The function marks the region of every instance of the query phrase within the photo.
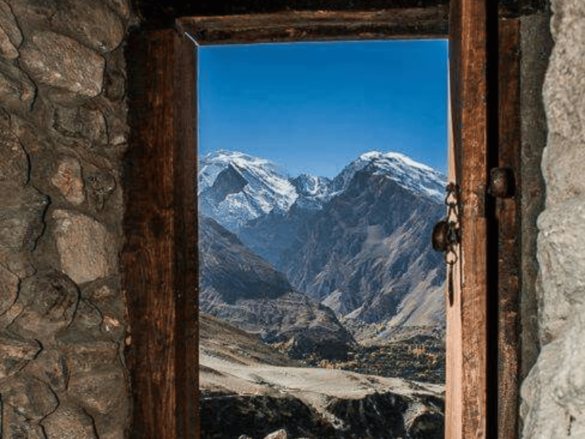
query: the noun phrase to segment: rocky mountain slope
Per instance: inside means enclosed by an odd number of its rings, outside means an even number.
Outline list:
[[[378,339],[390,337],[399,327],[410,326],[435,328],[444,326],[443,288],[445,273],[443,258],[430,248],[431,227],[444,215],[443,190],[445,179],[440,173],[401,154],[373,152],[362,154],[332,180],[303,174],[291,180],[285,172],[266,160],[237,152],[219,151],[203,157],[200,169],[200,210],[237,234],[238,242],[273,265],[283,276],[270,288],[271,294],[279,296],[282,288],[289,288],[306,294],[334,311],[337,317],[353,329],[360,326],[351,322],[360,322],[372,325],[383,323],[386,328],[374,335]],[[255,293],[246,292],[246,285],[234,285],[230,293],[256,300]],[[238,277],[237,283],[251,283],[252,289],[256,288],[254,276],[249,280],[243,280],[250,272],[234,271],[230,272]],[[207,303],[213,303],[217,294],[207,288]],[[370,329],[366,328],[354,336],[372,335]],[[222,264],[215,264],[216,269],[222,271]],[[282,283],[285,276],[290,285]]]
[[[235,151],[216,151],[201,158],[199,169],[199,208],[202,215],[213,218],[230,231],[236,231],[249,221],[274,211],[287,211],[297,199],[298,195],[293,184],[285,173],[272,163],[265,159],[255,157]]]
[[[234,234],[228,231],[211,218],[201,217],[200,222],[200,309],[204,312],[214,315],[251,334],[257,334],[265,343],[279,343],[290,355],[300,358],[306,358],[317,353],[321,358],[340,359],[345,358],[354,341],[348,331],[343,327],[330,309],[307,296],[298,292],[292,287],[283,274],[275,270],[272,265],[252,252],[243,245]]]
[[[355,172],[345,188],[311,218],[311,226],[307,233],[300,236],[282,258],[283,270],[293,285],[330,307],[340,316],[372,323],[390,320],[392,325],[434,326],[442,321],[442,287],[444,280],[444,266],[441,256],[430,248],[430,237],[433,225],[443,214],[445,208],[432,197],[428,197],[404,187],[384,173],[379,172],[375,162]]]
[[[444,213],[442,198],[445,179],[440,173],[401,154],[372,152],[364,154],[350,164],[333,180],[306,175],[291,179],[265,161],[239,153],[222,151],[205,157],[202,175],[203,186],[201,197],[203,206],[214,204],[218,198],[215,192],[230,193],[229,197],[246,196],[246,202],[232,204],[231,210],[220,215],[204,207],[203,212],[211,212],[226,227],[238,223],[236,233],[243,244],[267,260],[284,273],[294,287],[333,309],[339,318],[374,323],[386,322],[392,328],[406,325],[435,327],[444,325],[443,285],[445,273],[441,255],[430,249],[431,228]],[[266,209],[253,217],[248,213],[254,209],[253,199],[259,199]],[[273,200],[287,200],[277,205]]]
[[[234,328],[212,317],[202,314],[200,329],[200,378],[202,439],[236,439],[245,434],[252,439],[261,438],[274,431],[284,429],[290,438],[349,439],[370,437],[380,439],[438,439],[443,437],[443,423],[444,398],[442,386],[418,383],[401,379],[380,377],[333,369],[307,368],[273,351],[249,334]]]

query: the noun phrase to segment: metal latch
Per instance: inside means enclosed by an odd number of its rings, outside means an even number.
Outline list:
[[[447,194],[445,199],[445,203],[447,207],[447,213],[446,218],[440,221],[434,226],[432,234],[432,243],[433,249],[444,253],[447,266],[448,296],[449,306],[453,305],[454,295],[453,266],[458,261],[457,251],[457,247],[461,239],[460,215],[458,193],[458,186],[454,183],[449,183],[446,188]]]
[[[452,265],[457,262],[457,255],[455,251],[455,247],[460,241],[460,224],[459,220],[458,189],[455,183],[449,183],[446,189],[447,193],[445,200],[447,208],[447,214],[446,218],[440,221],[434,226],[432,236],[432,244],[434,250],[445,253],[445,259],[446,263]]]

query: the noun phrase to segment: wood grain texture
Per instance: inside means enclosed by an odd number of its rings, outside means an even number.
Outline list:
[[[496,216],[498,227],[498,353],[498,403],[497,407],[498,439],[512,439],[517,438],[519,373],[519,311],[520,267],[520,216],[519,200],[520,152],[521,139],[520,132],[520,81],[519,62],[520,24],[518,19],[499,20],[498,27],[499,32],[498,83],[498,166],[511,170],[515,178],[514,185],[516,189],[509,197],[496,199]]]
[[[460,292],[460,309],[451,311],[450,318],[459,319],[461,327],[459,332],[448,333],[447,348],[460,357],[450,357],[447,364],[455,370],[448,371],[448,377],[455,377],[447,383],[451,400],[447,400],[448,439],[476,439],[488,437],[487,365],[488,341],[488,300],[487,245],[486,193],[488,169],[488,122],[487,43],[486,0],[453,0],[451,4],[450,29],[451,98],[453,119],[454,159],[457,179],[460,189],[462,231],[459,286]]]
[[[169,27],[175,19],[182,17],[189,17],[245,15],[284,13],[291,11],[347,11],[351,12],[368,11],[375,11],[390,9],[427,8],[449,4],[447,0],[232,0],[228,1],[206,0],[132,0],[133,8],[149,27]]]
[[[125,244],[121,258],[124,290],[127,298],[132,339],[126,355],[131,373],[131,383],[134,402],[131,438],[177,439],[197,437],[198,391],[198,353],[196,293],[197,279],[197,217],[195,197],[196,167],[195,105],[194,46],[174,30],[138,31],[129,37],[127,48],[129,120],[131,131],[129,146],[125,159],[124,186],[126,209],[124,221]]]
[[[446,318],[446,394],[445,417],[445,438],[461,439],[462,429],[462,412],[461,408],[464,404],[462,388],[462,354],[461,343],[462,337],[461,314],[461,263],[456,263],[453,267],[453,303],[449,306],[448,289],[447,283],[445,294]],[[457,183],[455,160],[454,132],[452,123],[454,115],[449,102],[448,141],[448,181]],[[461,261],[460,245],[457,249],[458,262]]]
[[[339,11],[333,10],[305,11],[288,11],[251,15],[242,15],[183,17],[178,20],[180,28],[194,36],[200,44],[220,44],[305,41],[318,40],[325,41],[329,40],[411,38],[446,38],[448,29],[448,8],[445,4],[424,8],[387,9],[372,11]]]

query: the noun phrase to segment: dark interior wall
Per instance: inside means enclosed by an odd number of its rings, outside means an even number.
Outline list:
[[[539,350],[537,294],[538,262],[536,257],[538,228],[537,223],[538,215],[544,210],[545,186],[541,170],[541,163],[547,137],[546,117],[542,97],[542,90],[553,41],[549,29],[550,15],[547,11],[525,16],[521,20],[521,179],[523,183],[521,196],[522,224],[521,245],[522,295],[520,303],[521,319],[521,378],[524,379],[535,362]]]

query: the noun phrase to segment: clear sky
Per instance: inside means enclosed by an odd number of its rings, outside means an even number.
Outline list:
[[[200,155],[218,149],[237,150],[269,159],[288,169],[293,177],[304,171],[314,175],[333,177],[360,154],[371,150],[400,152],[445,172],[447,159],[447,40],[410,41],[395,41],[275,44],[200,47],[199,59]]]

